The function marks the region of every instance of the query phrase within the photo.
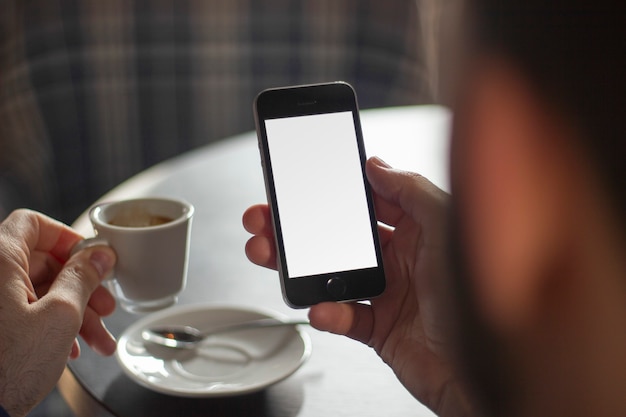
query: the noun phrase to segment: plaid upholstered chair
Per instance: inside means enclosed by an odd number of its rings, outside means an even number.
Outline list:
[[[166,158],[228,136],[253,129],[251,106],[254,96],[262,89],[274,86],[344,79],[355,86],[362,108],[424,103],[431,101],[427,86],[418,12],[415,0],[139,0],[44,0],[38,1],[2,0],[0,32],[0,205],[5,212],[19,206],[29,206],[70,222],[100,195],[132,175]]]

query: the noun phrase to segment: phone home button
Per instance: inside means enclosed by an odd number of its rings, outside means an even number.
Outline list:
[[[332,295],[334,298],[338,299],[344,296],[347,290],[347,286],[346,282],[342,279],[337,277],[333,277],[328,280],[326,286],[328,293]]]

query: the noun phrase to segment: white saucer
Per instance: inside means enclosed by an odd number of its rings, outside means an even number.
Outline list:
[[[308,335],[297,327],[276,327],[213,335],[195,350],[178,350],[157,346],[143,341],[140,332],[148,326],[169,324],[188,325],[204,330],[228,324],[268,317],[283,318],[275,313],[224,306],[194,305],[175,307],[146,316],[133,324],[119,338],[116,357],[125,373],[133,380],[147,388],[164,394],[187,397],[216,397],[238,395],[254,392],[285,379],[299,368],[311,354],[311,343]]]

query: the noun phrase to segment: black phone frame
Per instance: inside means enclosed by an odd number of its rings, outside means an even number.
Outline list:
[[[386,284],[380,240],[371,189],[366,177],[365,168],[366,156],[356,94],[352,86],[347,83],[339,81],[330,83],[305,85],[275,88],[262,91],[254,100],[254,114],[268,202],[271,212],[276,244],[277,264],[284,301],[293,308],[304,308],[324,301],[356,301],[370,299],[383,294]],[[377,260],[377,267],[348,271],[341,271],[304,277],[290,278],[287,271],[280,219],[275,190],[272,167],[264,120],[339,112],[352,111],[360,160],[361,171],[364,184]]]

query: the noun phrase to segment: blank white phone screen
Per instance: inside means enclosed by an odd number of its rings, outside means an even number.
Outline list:
[[[292,278],[343,271],[376,267],[377,261],[358,149],[352,111],[265,120],[270,158],[273,172],[277,204],[282,230],[288,276]]]

